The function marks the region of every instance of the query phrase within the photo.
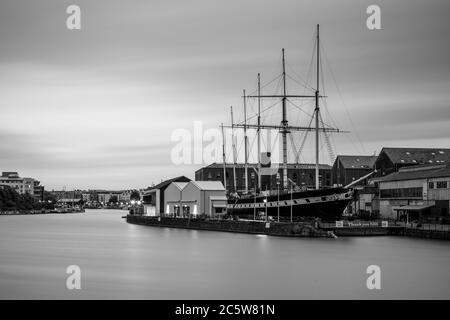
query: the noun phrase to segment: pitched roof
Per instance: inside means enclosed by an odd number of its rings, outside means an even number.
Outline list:
[[[399,171],[377,179],[378,182],[387,182],[393,181],[412,180],[433,178],[446,177],[450,177],[450,165],[420,165],[416,166],[413,166],[401,168]]]
[[[200,190],[217,191],[225,191],[225,189],[221,181],[191,181],[191,183],[197,186]]]
[[[183,190],[184,188],[188,183],[189,182],[172,182],[172,184],[176,186],[179,190]]]
[[[158,189],[163,189],[167,187],[170,183],[175,182],[188,182],[192,180],[184,176],[179,176],[177,177],[163,181],[160,183],[154,186],[147,189],[146,191]]]
[[[380,153],[380,154],[384,152],[394,164],[408,164],[412,165],[419,164],[435,164],[450,163],[450,149],[438,148],[383,148]]]
[[[340,161],[341,164],[344,168],[349,169],[356,169],[360,168],[367,169],[373,169],[377,156],[354,155],[338,155],[336,159],[336,161]]]

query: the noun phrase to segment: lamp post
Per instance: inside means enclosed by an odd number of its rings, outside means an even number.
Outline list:
[[[277,175],[277,192],[278,190],[277,195],[278,197],[277,202],[277,206],[278,220],[278,224],[280,221],[280,204],[279,200],[280,194],[280,184],[279,175]]]
[[[265,218],[266,222],[268,221],[267,210],[267,195],[266,197],[263,201],[265,205]]]
[[[136,201],[135,200],[131,200],[132,210],[134,216],[136,212],[135,211],[135,205]]]
[[[254,219],[252,220],[256,220],[256,191],[255,189],[254,202]]]
[[[293,196],[292,191],[293,193],[292,182],[291,184],[291,199],[290,214],[290,221],[292,224],[293,216]]]

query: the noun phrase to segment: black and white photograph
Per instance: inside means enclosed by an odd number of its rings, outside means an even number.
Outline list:
[[[450,2],[445,0],[239,0],[0,0],[0,300],[126,300],[169,301],[161,317],[179,319],[247,316],[284,319],[286,314],[276,302],[306,300],[450,300]]]

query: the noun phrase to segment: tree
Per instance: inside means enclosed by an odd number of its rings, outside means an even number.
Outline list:
[[[43,200],[46,202],[56,203],[57,201],[57,200],[56,196],[49,192],[44,190],[44,195]]]
[[[130,200],[132,200],[139,201],[140,199],[140,195],[138,191],[136,190],[132,191],[132,192],[130,196]]]
[[[39,209],[43,208],[43,204],[36,200],[32,195],[28,194],[20,194],[13,189],[9,187],[5,186],[0,188],[0,210],[24,210]]]
[[[108,202],[109,204],[114,203],[118,203],[118,197],[114,195],[115,196],[111,196]]]

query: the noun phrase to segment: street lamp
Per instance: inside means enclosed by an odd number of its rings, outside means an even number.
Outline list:
[[[280,176],[278,172],[277,175],[277,198],[278,196],[277,203],[277,208],[278,218],[278,222],[280,222],[280,202],[279,204],[280,198],[279,200],[280,192]]]
[[[293,221],[293,193],[292,195],[293,190],[292,183],[291,185],[291,193],[290,191],[291,199],[290,214],[290,220],[292,224]]]
[[[136,205],[135,207],[136,201],[135,200],[131,200],[132,210],[134,216],[136,213]]]
[[[280,194],[280,184],[278,183],[277,182],[278,186],[278,196],[277,205],[278,213],[277,211],[278,215],[278,222],[280,222],[280,198],[279,200]]]
[[[265,216],[266,222],[268,221],[267,210],[267,195],[266,197],[263,201],[265,205]]]

